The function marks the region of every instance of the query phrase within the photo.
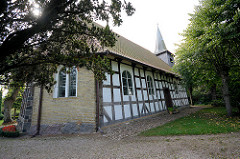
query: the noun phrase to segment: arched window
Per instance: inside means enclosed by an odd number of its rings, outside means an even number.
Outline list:
[[[69,80],[69,96],[76,96],[76,76],[77,78],[76,74],[77,76],[76,68],[74,67],[70,69]]]
[[[147,84],[149,95],[154,95],[154,91],[153,82],[151,76],[148,75],[147,78]]]
[[[127,71],[125,71],[127,70],[123,71],[122,75],[123,89],[124,95],[133,95],[133,91],[132,78],[131,74]]]
[[[73,68],[63,68],[59,71],[58,84],[58,97],[63,97],[76,96],[77,89],[77,71],[75,67],[71,67]]]

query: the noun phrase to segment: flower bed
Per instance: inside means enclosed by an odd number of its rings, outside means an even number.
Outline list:
[[[18,137],[20,134],[18,130],[17,130],[15,125],[9,125],[11,126],[6,126],[0,129],[0,136],[9,137]]]

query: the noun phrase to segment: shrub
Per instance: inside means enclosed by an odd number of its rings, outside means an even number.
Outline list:
[[[224,107],[225,106],[224,103],[223,99],[216,99],[218,100],[213,100],[211,103],[212,106],[217,107]]]
[[[4,116],[3,113],[2,115],[0,111],[0,120],[3,120]]]
[[[7,132],[15,132],[16,130],[16,126],[14,125],[9,125],[11,126],[6,126],[2,128],[2,131]]]
[[[3,132],[3,135],[1,136],[8,137],[18,137],[20,135],[19,131],[14,131],[16,132]]]
[[[1,136],[8,137],[18,137],[20,134],[18,130],[17,130],[15,125],[9,125],[11,126],[6,126],[2,128],[0,134],[1,132]]]
[[[3,136],[3,132],[1,127],[0,130],[0,137]]]

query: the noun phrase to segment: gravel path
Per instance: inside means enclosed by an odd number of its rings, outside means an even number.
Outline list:
[[[119,140],[129,136],[135,136],[139,134],[141,132],[164,124],[170,121],[172,121],[178,118],[180,118],[186,116],[195,112],[203,108],[204,107],[185,107],[181,109],[179,113],[171,115],[166,112],[166,111],[156,114],[153,115],[149,117],[144,117],[140,119],[129,121],[123,123],[112,125],[103,129],[103,133],[107,133],[103,135],[114,140]]]
[[[5,138],[0,138],[0,159],[11,159],[15,158],[26,159],[66,159],[70,158],[75,159],[79,158],[88,159],[102,158],[103,159],[107,158],[111,159],[116,158],[175,158],[203,159],[208,158],[239,158],[240,154],[240,132],[227,134],[209,135],[197,135],[193,136],[189,135],[184,136],[154,137],[148,137],[136,136],[137,133],[141,131],[167,122],[196,111],[200,108],[186,108],[183,112],[183,110],[178,114],[168,116],[170,115],[164,113],[150,117],[109,127],[104,129],[105,133],[104,135],[99,133],[88,135],[77,135],[55,136],[39,136],[34,138],[26,137],[13,139]],[[136,128],[132,126],[138,126]]]

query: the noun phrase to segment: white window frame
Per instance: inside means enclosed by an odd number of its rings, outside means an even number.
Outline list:
[[[69,85],[70,73],[68,73],[70,68],[66,68],[66,79],[65,83],[66,81],[65,86],[65,97],[59,97],[59,74],[63,67],[63,66],[59,67],[58,66],[57,73],[55,74],[55,78],[56,84],[54,85],[54,89],[53,98],[60,98],[73,97],[77,97],[78,76],[78,71],[76,67],[75,66],[76,72],[76,95],[74,96],[69,96]]]
[[[129,94],[129,96],[134,95],[134,93],[133,80],[132,75],[128,70],[123,70],[122,73],[122,83],[123,95],[124,95],[128,96]],[[123,80],[125,79],[126,80],[126,84],[127,88],[126,86],[127,90],[127,94],[124,94],[124,85]],[[123,77],[123,73],[126,71],[126,73],[130,73],[129,74],[131,76],[129,77],[128,74],[126,75],[128,76],[127,77]],[[132,83],[131,88],[128,86],[130,86],[128,80],[129,79],[131,80],[131,85]],[[131,94],[129,90],[130,88],[131,90]]]
[[[154,85],[153,82],[154,82],[152,77],[149,75],[147,75],[147,87],[149,95],[155,95]],[[151,80],[148,80],[149,79]],[[151,90],[151,91],[150,92],[150,90]]]

